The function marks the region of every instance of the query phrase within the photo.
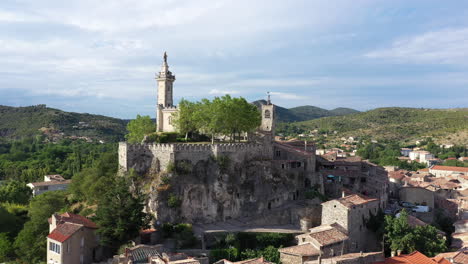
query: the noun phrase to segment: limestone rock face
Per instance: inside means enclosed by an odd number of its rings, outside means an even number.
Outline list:
[[[288,174],[274,168],[272,160],[246,160],[234,162],[230,161],[227,166],[214,159],[205,159],[192,164],[190,161],[176,162],[175,171],[164,176],[168,178],[170,183],[161,188],[161,186],[151,189],[148,202],[148,210],[161,222],[174,222],[207,223],[257,215],[288,203],[301,197],[304,189],[304,175],[298,175]],[[176,206],[169,206],[170,197],[179,199],[180,203]]]

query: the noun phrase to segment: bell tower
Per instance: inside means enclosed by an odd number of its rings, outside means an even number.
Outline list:
[[[156,78],[158,85],[157,104],[158,106],[162,105],[164,107],[173,107],[173,84],[175,80],[175,74],[174,76],[170,70],[169,72],[169,67],[167,63],[167,54],[168,53],[164,52],[163,60],[163,64],[159,73]]]
[[[275,118],[274,105],[271,103],[270,94],[268,91],[267,103],[266,104],[261,106],[261,112],[262,116],[260,129],[263,133],[264,132],[270,133],[272,139],[274,138],[275,134]]]

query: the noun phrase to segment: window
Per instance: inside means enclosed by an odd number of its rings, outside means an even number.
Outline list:
[[[275,152],[275,156],[277,157],[281,157],[281,151],[280,150],[276,150]]]
[[[169,116],[168,119],[168,124],[171,125],[172,125],[172,116]]]
[[[305,242],[305,238],[303,236],[302,241],[303,242]]]
[[[58,254],[60,254],[60,245],[57,244],[53,242],[49,242],[49,250],[54,252]]]
[[[270,117],[271,119],[271,112],[269,110],[265,110],[264,115],[264,117],[269,119]]]

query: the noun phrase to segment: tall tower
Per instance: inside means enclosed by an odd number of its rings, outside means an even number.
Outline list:
[[[271,139],[274,139],[275,133],[275,117],[274,106],[271,102],[270,97],[270,93],[268,92],[267,104],[261,106],[262,117],[260,129],[262,132],[266,132],[270,134],[271,135]]]
[[[157,121],[156,126],[157,131],[162,132],[171,132],[175,131],[172,120],[173,118],[173,114],[177,113],[177,108],[173,104],[173,84],[175,80],[175,77],[169,69],[167,62],[167,55],[164,51],[163,64],[159,73],[156,77],[157,82],[158,86],[157,95],[156,117]]]
[[[158,84],[158,88],[157,105],[161,105],[164,107],[169,107],[173,106],[173,84],[175,80],[175,74],[174,76],[170,70],[169,72],[169,67],[167,63],[167,55],[165,51],[164,53],[163,60],[163,64],[159,73],[156,78]]]

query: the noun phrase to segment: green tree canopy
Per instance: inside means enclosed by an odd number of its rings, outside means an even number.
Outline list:
[[[191,132],[197,132],[211,136],[213,141],[215,134],[221,134],[230,136],[231,142],[237,134],[238,137],[242,132],[250,132],[256,129],[260,124],[261,120],[261,116],[256,106],[249,103],[242,97],[234,98],[229,95],[220,97],[216,97],[212,100],[204,99],[194,103],[183,100],[179,106],[179,111],[175,116],[174,123],[179,132],[187,134]]]
[[[26,186],[26,184],[15,180],[11,180],[6,183],[1,185],[0,188],[0,202],[6,202],[23,204],[27,204],[29,201],[31,194],[31,190],[30,188]]]
[[[143,116],[137,115],[136,119],[133,120],[128,123],[127,127],[128,133],[125,137],[129,143],[140,143],[143,139],[145,135],[153,132],[156,130],[154,122],[153,122],[149,116]]]
[[[430,225],[413,227],[408,224],[408,213],[404,210],[400,213],[399,217],[385,216],[385,239],[386,243],[392,251],[401,250],[405,253],[410,253],[417,250],[426,255],[432,257],[439,253],[444,252],[447,250],[445,239],[439,235],[436,228]]]
[[[66,193],[62,191],[56,191],[52,192],[47,192],[33,198],[30,203],[28,215],[30,219],[24,226],[24,227],[15,239],[14,246],[18,257],[23,261],[27,263],[35,263],[44,260],[46,256],[46,235],[48,234],[49,228],[47,219],[54,213],[59,211],[65,208],[67,204]]]
[[[112,188],[104,196],[100,202],[96,214],[96,223],[98,224],[99,228],[97,232],[101,235],[101,243],[115,250],[117,250],[119,246],[127,242],[137,236],[142,228],[146,227],[149,222],[149,216],[143,212],[144,204],[144,197],[136,191],[132,194],[129,190],[129,181],[125,178],[121,177],[116,179]]]

